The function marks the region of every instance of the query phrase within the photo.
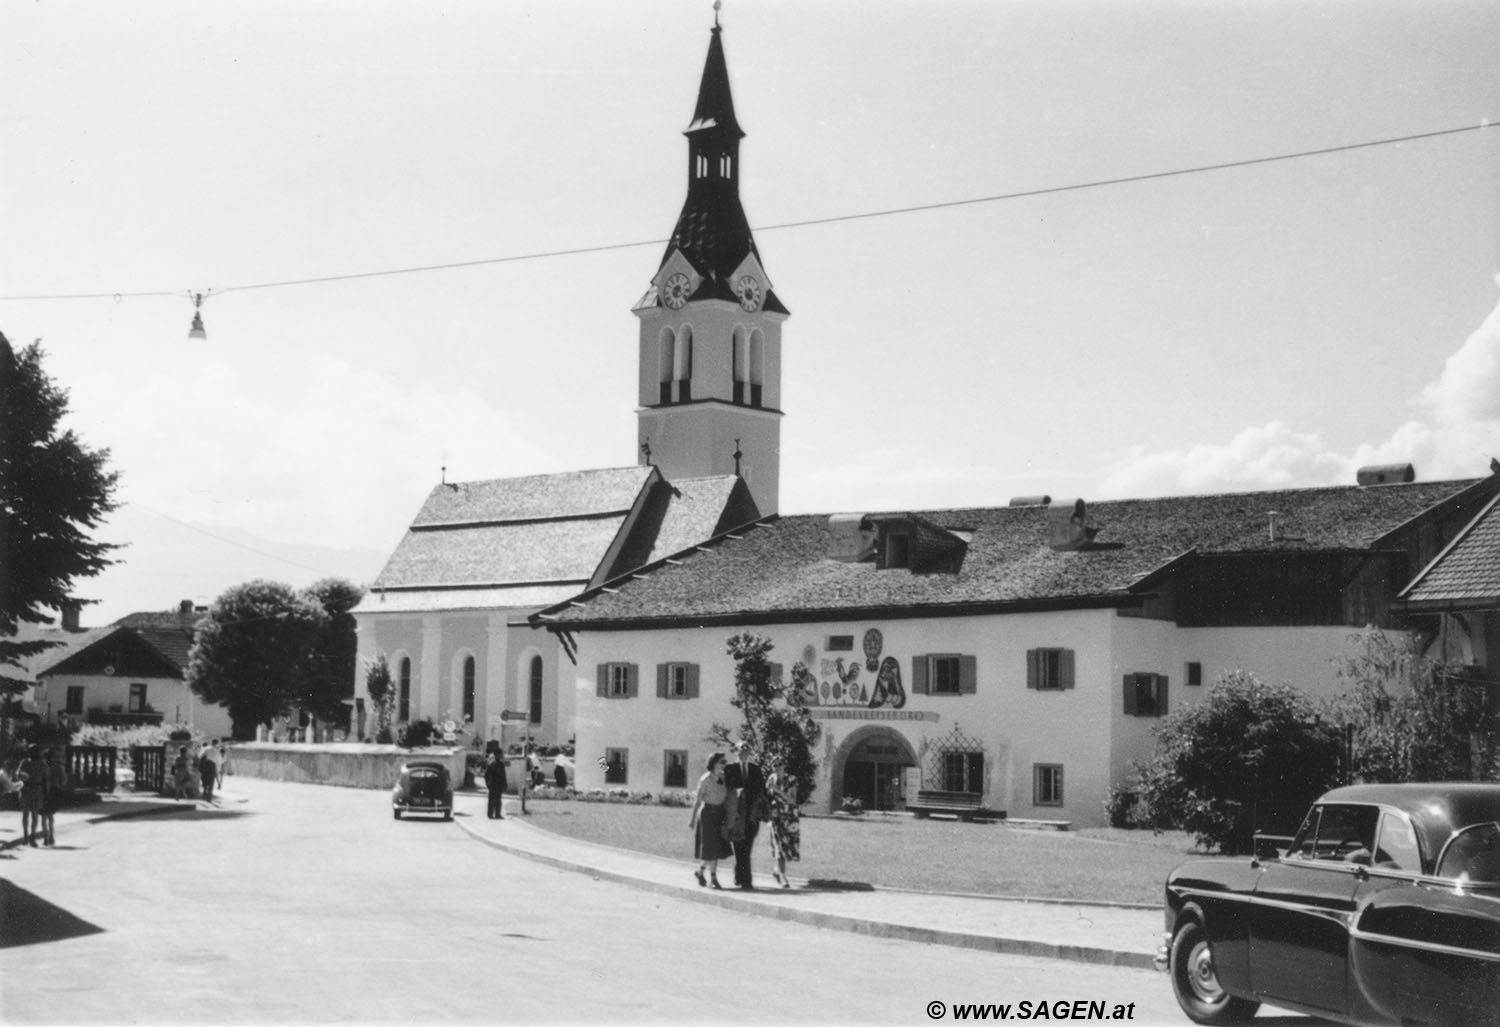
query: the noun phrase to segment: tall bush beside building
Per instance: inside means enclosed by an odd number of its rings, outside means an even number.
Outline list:
[[[1463,683],[1439,662],[1424,657],[1415,638],[1370,629],[1353,637],[1351,650],[1339,659],[1339,675],[1350,687],[1330,707],[1332,719],[1349,730],[1353,777],[1361,781],[1388,782],[1495,779],[1496,732],[1487,711],[1483,686]]]
[[[1249,673],[1231,670],[1215,684],[1204,701],[1178,710],[1161,723],[1151,761],[1138,767],[1142,812],[1157,829],[1173,828],[1193,832],[1201,846],[1235,854],[1252,851],[1254,832],[1288,833],[1313,799],[1339,782],[1341,745],[1337,728],[1323,721],[1312,701],[1290,685],[1267,685]]]
[[[726,647],[735,667],[735,694],[731,702],[743,715],[737,738],[750,745],[755,760],[768,772],[779,760],[797,781],[799,804],[806,803],[813,792],[817,763],[811,753],[821,736],[821,729],[803,703],[800,690],[789,683],[801,680],[807,669],[799,662],[794,666],[790,675],[781,681],[775,680],[768,657],[774,646],[769,639],[750,633],[742,633],[727,639]],[[720,725],[714,725],[714,737],[721,742],[731,741],[735,733]]]

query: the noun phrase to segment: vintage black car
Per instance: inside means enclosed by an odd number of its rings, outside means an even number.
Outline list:
[[[1172,871],[1166,885],[1166,932],[1155,965],[1169,972],[1181,1008],[1198,1024],[1244,1023],[1264,1003],[1358,1025],[1500,1025],[1500,785],[1462,784],[1353,785],[1328,792],[1314,804],[1288,847],[1248,858],[1195,861]]]
[[[406,813],[441,814],[444,820],[451,819],[454,805],[452,781],[448,768],[440,762],[428,761],[411,761],[402,766],[392,792],[393,817],[399,819]]]

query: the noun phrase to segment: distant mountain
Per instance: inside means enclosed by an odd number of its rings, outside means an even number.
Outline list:
[[[183,599],[200,606],[210,604],[229,587],[259,578],[277,580],[299,588],[325,577],[340,577],[367,586],[379,572],[390,552],[369,548],[337,548],[272,541],[236,528],[179,521],[130,503],[119,509],[93,537],[126,545],[114,555],[120,562],[96,577],[75,582],[74,592],[79,599],[98,601],[85,607],[80,620],[85,627],[105,625],[131,613],[150,611],[175,611]]]

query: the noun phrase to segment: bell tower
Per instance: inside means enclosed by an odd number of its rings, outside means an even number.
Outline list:
[[[744,479],[762,515],[778,512],[779,492],[781,324],[790,314],[774,292],[759,255],[739,199],[741,130],[735,116],[717,15],[692,120],[685,133],[688,141],[687,197],[649,290],[633,308],[640,325],[638,461],[658,465],[668,480],[736,474]]]

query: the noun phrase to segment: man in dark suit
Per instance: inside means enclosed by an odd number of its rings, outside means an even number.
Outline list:
[[[759,814],[765,810],[768,801],[764,776],[761,768],[751,761],[750,747],[745,743],[740,741],[733,746],[738,759],[730,763],[725,772],[725,785],[738,794],[737,813],[742,831],[736,832],[732,844],[735,855],[735,884],[742,889],[753,890],[751,854],[761,821]]]

